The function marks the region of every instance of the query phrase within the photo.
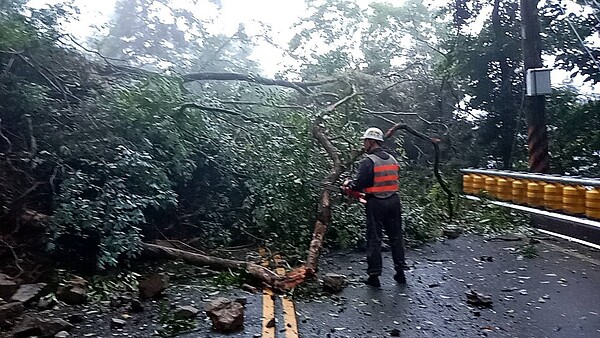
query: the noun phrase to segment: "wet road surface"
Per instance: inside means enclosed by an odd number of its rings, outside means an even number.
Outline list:
[[[407,251],[407,259],[412,268],[407,274],[407,286],[395,285],[390,254],[384,252],[384,269],[381,289],[375,289],[359,283],[366,269],[362,252],[339,252],[324,256],[320,266],[322,274],[329,272],[340,273],[349,276],[350,285],[338,294],[309,301],[298,301],[296,305],[300,337],[388,337],[396,335],[403,337],[476,337],[480,336],[517,337],[600,337],[600,253],[596,250],[561,240],[545,240],[535,245],[538,256],[534,258],[524,258],[520,250],[528,241],[485,240],[482,236],[472,235],[443,241]],[[493,306],[480,308],[468,304],[465,292],[471,289],[492,297]]]

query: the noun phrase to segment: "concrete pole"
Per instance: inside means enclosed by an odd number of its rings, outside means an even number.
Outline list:
[[[545,107],[545,98],[542,94],[535,96],[525,96],[524,109],[527,114],[528,124],[528,136],[529,170],[533,172],[546,173],[549,168],[548,142],[546,126]],[[520,0],[521,9],[522,39],[522,44],[524,67],[524,77],[526,75],[527,69],[543,67],[541,56],[541,49],[540,26],[538,16],[537,5],[539,0]]]

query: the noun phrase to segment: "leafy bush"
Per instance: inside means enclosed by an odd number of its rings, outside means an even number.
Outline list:
[[[78,171],[68,174],[61,185],[61,190],[56,199],[57,206],[48,230],[50,238],[49,249],[54,250],[69,251],[74,248],[93,248],[98,247],[96,257],[98,267],[103,268],[116,265],[120,258],[134,258],[139,251],[141,240],[141,228],[146,222],[145,211],[150,208],[160,209],[176,205],[177,198],[164,172],[152,160],[148,154],[139,153],[120,145],[115,148],[115,156],[111,162],[99,161],[84,161],[88,166],[88,173]]]

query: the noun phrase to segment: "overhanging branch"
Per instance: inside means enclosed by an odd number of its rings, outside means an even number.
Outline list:
[[[270,86],[280,86],[294,89],[307,97],[310,93],[310,87],[317,86],[337,81],[335,80],[329,80],[305,82],[296,82],[284,80],[266,78],[255,74],[230,73],[208,72],[201,72],[199,73],[194,73],[186,74],[182,76],[184,82],[201,81],[208,81],[212,80],[217,81],[241,81],[255,83]]]
[[[454,193],[449,189],[447,182],[443,178],[439,170],[440,156],[439,144],[441,140],[437,138],[430,137],[418,131],[406,124],[399,122],[401,123],[395,123],[391,128],[386,131],[384,138],[387,139],[393,136],[397,130],[404,130],[409,133],[417,137],[426,141],[430,142],[434,148],[435,155],[434,158],[434,174],[440,185],[442,189],[447,195],[447,202],[449,213],[450,220],[452,219],[454,214],[453,211],[453,203]]]
[[[235,116],[239,116],[245,120],[255,123],[261,123],[258,119],[251,117],[246,116],[236,111],[218,107],[204,106],[199,104],[193,103],[185,103],[178,109],[181,114],[187,109],[191,108],[196,109],[213,112],[223,113]]]

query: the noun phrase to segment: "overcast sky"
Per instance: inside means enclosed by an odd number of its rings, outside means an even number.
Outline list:
[[[206,0],[201,2],[192,9],[202,19],[219,15],[217,30],[222,33],[230,35],[236,32],[240,23],[244,24],[248,32],[252,34],[259,30],[258,22],[267,23],[272,29],[272,38],[276,44],[285,47],[294,34],[290,27],[300,19],[306,12],[305,0],[221,0],[222,6],[219,13],[213,4]],[[116,0],[73,0],[80,9],[82,19],[78,22],[67,25],[67,29],[80,40],[84,40],[88,36],[98,33],[98,27],[106,23],[112,14]],[[258,46],[250,57],[257,61],[263,69],[263,75],[270,76],[283,69],[285,65],[290,65],[291,60],[286,60],[283,51],[263,41]],[[57,4],[66,0],[30,0],[29,5],[33,7],[42,7],[48,4]],[[184,0],[171,0],[175,7],[183,7],[191,2]],[[360,6],[366,8],[373,0],[355,0]],[[398,6],[403,4],[405,0],[386,0],[384,1]],[[439,0],[425,0],[425,3],[431,3]]]
[[[244,24],[249,33],[253,33],[253,29],[258,29],[257,21],[263,22],[271,26],[274,42],[285,47],[294,34],[289,27],[307,12],[304,0],[221,0],[222,6],[220,14],[212,4],[204,5],[200,4],[195,7],[197,13],[205,18],[219,15],[218,27],[214,28],[225,34],[231,34],[235,33],[240,23]],[[98,33],[98,28],[107,22],[112,14],[116,0],[74,0],[75,4],[81,9],[81,18],[79,22],[71,24],[66,28],[82,41],[88,36]],[[264,70],[263,75],[271,76],[291,63],[285,59],[283,51],[267,43],[261,43],[250,56],[258,62]],[[583,83],[581,78],[569,79],[566,72],[555,69],[552,73],[552,83],[557,86],[567,80],[572,81],[574,85],[580,87]],[[66,0],[30,0],[30,5],[34,7],[41,7],[49,4],[62,3]],[[588,85],[584,92],[600,93],[600,84],[593,88]],[[190,3],[186,0],[172,0],[176,8]],[[356,0],[360,6],[366,8],[373,0]],[[404,0],[379,0],[401,6]],[[433,4],[445,2],[444,0],[425,0],[425,3]],[[551,66],[550,62],[545,66]],[[573,10],[573,6],[568,9]]]

